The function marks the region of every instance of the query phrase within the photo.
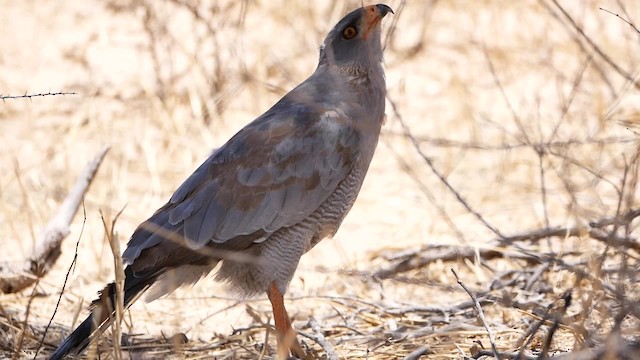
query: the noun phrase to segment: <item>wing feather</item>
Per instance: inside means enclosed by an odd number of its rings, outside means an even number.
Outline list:
[[[234,239],[257,233],[261,234],[260,240],[283,227],[288,227],[300,222],[314,212],[335,190],[339,184],[350,172],[358,156],[359,137],[346,115],[305,105],[288,103],[284,99],[266,113],[244,128],[208,158],[174,193],[168,203],[154,215],[157,225],[181,230],[187,246],[195,251],[213,242],[233,247]],[[150,233],[145,236],[133,236],[124,255],[129,261],[133,261],[144,249],[157,245],[161,237]]]

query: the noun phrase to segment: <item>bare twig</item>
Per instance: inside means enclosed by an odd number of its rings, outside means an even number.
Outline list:
[[[623,18],[619,15],[618,14],[608,10],[601,7],[599,7],[599,10],[604,11],[619,18],[621,20],[626,23],[631,27],[638,33],[640,34],[640,29],[639,29],[631,22],[630,21]]]
[[[113,339],[113,353],[116,360],[121,360],[121,348],[120,348],[122,333],[121,322],[124,316],[124,285],[125,281],[124,268],[118,239],[114,229],[117,220],[124,210],[124,207],[116,215],[108,225],[101,210],[101,217],[105,231],[112,253],[114,261],[115,281],[115,310],[114,308],[115,320],[113,323],[114,329],[112,333]]]
[[[522,354],[518,352],[498,352],[496,357],[501,360],[540,360],[541,358],[537,356],[533,356],[525,354]],[[482,357],[489,356],[495,356],[496,354],[490,350],[482,349],[472,355],[472,359],[478,359]]]
[[[394,155],[405,173],[413,180],[429,201],[437,210],[444,221],[462,242],[464,242],[464,234],[452,220],[445,207],[438,203],[433,193],[426,184],[422,181],[421,177],[417,174],[409,163],[395,150],[391,144],[383,139],[383,143],[388,146],[388,147]]]
[[[561,237],[588,236],[596,240],[601,241],[614,247],[627,247],[640,252],[640,244],[634,238],[620,237],[616,236],[614,232],[605,232],[601,229],[578,226],[574,227],[557,227],[545,229],[538,229],[523,234],[506,237],[502,239],[497,239],[501,246],[505,246],[510,245],[516,242],[529,241],[538,241],[550,237]]]
[[[533,335],[538,332],[541,326],[547,322],[549,318],[549,313],[551,309],[551,304],[545,310],[542,316],[542,318],[529,327],[525,333],[517,340],[516,345],[519,349],[519,353],[523,355],[525,350],[533,339]]]
[[[86,166],[57,213],[44,228],[37,240],[33,254],[30,258],[22,262],[0,264],[0,292],[9,293],[15,293],[29,286],[48,273],[49,269],[55,264],[61,253],[61,244],[70,232],[69,227],[101,163],[110,147],[105,146],[94,159]]]
[[[465,300],[451,306],[446,307],[426,306],[410,306],[399,308],[387,308],[383,311],[388,314],[399,315],[405,315],[409,313],[440,313],[444,315],[445,319],[451,314],[462,312],[474,306],[473,301]],[[477,300],[482,304],[490,304],[496,302],[495,298],[486,296],[482,296]]]
[[[416,141],[420,143],[427,143],[432,146],[436,147],[483,151],[503,151],[514,150],[533,147],[558,148],[566,148],[599,145],[601,146],[625,144],[638,142],[638,137],[623,137],[617,136],[597,138],[581,139],[576,138],[567,140],[546,141],[540,142],[533,142],[529,144],[522,142],[495,144],[472,141],[463,141],[453,140],[445,138],[411,134]],[[383,134],[392,136],[409,138],[405,132],[383,129]]]
[[[83,234],[87,219],[86,210],[83,205],[83,220],[81,229],[77,239],[73,258],[71,263],[66,273],[64,281],[57,300],[56,305],[43,334],[39,345],[34,355],[34,360],[36,359],[41,348],[44,343],[46,336],[55,316],[57,312],[63,295],[68,281],[69,276],[73,269],[74,269],[77,262],[78,254],[78,250],[79,244]]]
[[[495,84],[499,91],[503,100],[508,107],[512,115],[512,119],[523,137],[526,144],[531,144],[531,141],[528,135],[528,132],[525,128],[520,117],[516,111],[507,94],[502,83],[499,78],[492,60],[486,48],[487,47],[483,47],[483,52],[485,56],[486,61]]]
[[[604,227],[610,225],[616,225],[622,226],[628,224],[636,218],[640,216],[640,209],[633,209],[629,211],[618,216],[600,219],[596,221],[590,222],[589,225],[594,228],[599,228]]]
[[[538,281],[543,274],[549,269],[550,264],[548,263],[543,263],[534,271],[532,275],[528,277],[525,285],[523,289],[528,291],[532,289],[534,284]]]
[[[26,94],[13,96],[9,95],[4,95],[0,94],[0,99],[4,101],[8,99],[22,99],[26,98],[31,100],[32,98],[36,97],[55,96],[76,95],[76,93],[74,92],[50,92],[45,93],[27,94],[26,92],[24,93]]]
[[[430,349],[426,346],[422,346],[413,351],[404,358],[404,360],[416,360],[420,359],[423,355],[426,355],[430,353]]]
[[[451,270],[455,277],[457,282],[465,291],[470,296],[474,303],[480,319],[488,334],[490,342],[494,356],[497,360],[499,359],[497,347],[496,346],[493,332],[489,326],[484,315],[481,305],[476,297],[471,291],[459,278],[457,274],[453,268]]]
[[[637,359],[640,355],[640,342],[633,342],[625,340],[618,334],[613,340],[609,340],[606,344],[593,349],[588,348],[583,350],[576,351],[554,357],[554,359],[561,360],[589,360],[612,359]]]
[[[564,301],[563,305],[559,311],[559,312],[555,314],[555,318],[545,340],[544,344],[540,358],[543,359],[548,357],[549,350],[555,333],[558,329],[560,327],[561,321],[566,311],[571,304],[572,298],[571,290],[568,290],[562,297]]]
[[[487,228],[496,235],[501,238],[503,237],[499,230],[488,222],[479,212],[472,208],[462,196],[436,168],[431,158],[425,155],[423,151],[421,150],[420,145],[412,135],[409,128],[403,120],[395,103],[389,96],[387,98],[391,105],[394,113],[401,125],[406,135],[411,141],[414,147],[423,160],[427,163],[431,170],[445,186],[456,198],[461,205]]]
[[[36,279],[36,285],[32,290],[26,308],[24,319],[22,326],[20,330],[20,334],[13,354],[13,359],[18,359],[23,347],[24,339],[26,335],[27,331],[27,327],[31,309],[32,303],[36,296],[37,286],[39,279]]]
[[[604,218],[592,222],[587,226],[567,226],[537,229],[524,233],[500,238],[486,243],[497,243],[498,247],[492,248],[458,247],[430,247],[426,249],[420,249],[409,251],[403,251],[401,256],[391,260],[392,264],[378,269],[373,275],[383,280],[398,274],[423,267],[435,261],[452,261],[464,259],[472,259],[478,256],[483,259],[487,260],[499,257],[507,257],[522,259],[535,262],[540,262],[540,258],[524,252],[519,252],[500,250],[502,248],[513,245],[518,242],[533,242],[552,237],[558,237],[562,238],[587,236],[595,240],[600,241],[612,247],[630,249],[640,252],[640,243],[633,237],[618,236],[614,230],[609,231],[603,228],[610,225],[622,226],[630,223],[640,215],[640,209],[633,209],[618,216]]]
[[[547,190],[546,181],[546,174],[544,164],[544,158],[545,152],[543,148],[537,148],[536,153],[538,157],[539,173],[540,189],[543,214],[544,214],[544,222],[545,228],[550,228],[550,222],[548,214]],[[550,246],[550,238],[548,237],[546,238]],[[548,247],[551,248],[551,246]]]
[[[318,322],[313,318],[309,319],[309,324],[313,330],[314,336],[312,339],[319,345],[320,345],[325,352],[326,356],[328,360],[337,360],[340,358],[333,348],[333,346],[327,341],[322,332],[322,330]]]
[[[390,266],[377,270],[373,275],[379,278],[384,279],[389,278],[399,273],[405,272],[423,267],[435,261],[451,261],[467,259],[472,259],[478,256],[483,259],[492,259],[498,257],[502,257],[509,256],[514,258],[531,259],[531,257],[514,252],[507,255],[502,251],[495,249],[486,249],[471,247],[453,247],[447,246],[447,247],[431,249],[432,251],[427,254],[422,254],[423,250],[419,250]]]
[[[603,52],[601,48],[596,44],[593,41],[575,21],[567,11],[555,0],[551,1],[562,14],[569,23],[574,30],[579,34],[581,38],[589,44],[593,50],[621,76],[632,83],[638,89],[640,89],[640,82],[637,81],[635,76],[633,76],[629,73],[623,69],[616,63],[612,60],[610,56]]]

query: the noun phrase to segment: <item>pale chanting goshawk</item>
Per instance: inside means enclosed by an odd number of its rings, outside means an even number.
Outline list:
[[[280,355],[288,356],[289,352],[298,357],[305,355],[297,341],[284,305],[283,296],[303,255],[324,238],[334,235],[355,201],[374,154],[384,119],[386,87],[382,64],[381,21],[392,9],[386,5],[380,4],[360,8],[346,15],[328,34],[321,48],[318,67],[311,76],[288,93],[271,108],[246,126],[215,152],[177,189],[168,202],[137,228],[122,256],[125,264],[124,304],[127,308],[147,289],[152,299],[170,292],[182,285],[195,283],[221,262],[216,278],[228,283],[232,289],[245,296],[267,293],[272,305]],[[113,283],[106,286],[92,305],[90,314],[56,350],[50,359],[60,359],[71,353],[79,353],[114,320],[115,287]]]

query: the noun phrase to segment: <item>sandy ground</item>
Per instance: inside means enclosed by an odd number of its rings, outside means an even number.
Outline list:
[[[633,1],[560,1],[598,49],[624,71],[618,71],[570,26],[552,1],[390,1],[397,14],[385,21],[386,63],[389,96],[387,125],[359,199],[334,239],[324,241],[304,257],[290,287],[288,305],[299,327],[312,315],[324,323],[335,320],[336,312],[348,318],[355,310],[322,296],[395,304],[444,306],[467,298],[448,269],[455,267],[472,287],[487,283],[495,273],[524,266],[510,261],[493,262],[491,271],[468,262],[437,263],[402,280],[374,280],[369,274],[385,264],[373,255],[389,249],[415,249],[431,244],[488,246],[496,236],[450,192],[404,134],[401,119],[409,128],[436,169],[482,218],[506,236],[549,226],[581,225],[616,213],[623,170],[637,152],[637,134],[629,124],[640,123],[640,94],[627,78],[640,72],[639,33],[598,6],[640,22],[640,3]],[[208,154],[314,70],[323,35],[359,1],[294,2],[274,1],[221,2],[195,1],[200,19],[182,2],[109,1],[43,2],[29,0],[18,2],[0,1],[0,94],[7,95],[63,91],[77,94],[0,102],[0,260],[16,260],[30,253],[35,236],[54,213],[83,167],[106,144],[112,146],[75,220],[56,267],[40,283],[30,309],[29,324],[43,328],[51,317],[78,240],[78,258],[53,323],[66,329],[86,314],[84,309],[100,288],[113,278],[113,262],[100,215],[109,220],[124,208],[115,226],[123,247],[134,228],[156,210]],[[133,305],[127,331],[157,338],[183,332],[194,343],[205,344],[255,322],[247,313],[246,304],[256,309],[265,322],[269,315],[267,299],[239,301],[221,285],[209,279],[155,302]],[[363,340],[337,344],[344,358],[396,358],[422,344],[406,341],[403,346],[375,347]],[[434,359],[460,356],[453,343],[467,350],[482,331],[432,343]],[[22,319],[32,290],[0,297],[3,308]],[[548,244],[557,251],[598,251],[599,245],[569,239]],[[564,142],[540,158],[533,143]],[[556,294],[571,284],[571,273],[552,280]],[[504,326],[498,331],[505,341],[520,330]],[[624,204],[631,209],[636,192],[633,187]],[[48,337],[48,343],[56,344],[61,330]],[[382,322],[381,329],[395,326]],[[19,356],[34,354],[28,349]]]

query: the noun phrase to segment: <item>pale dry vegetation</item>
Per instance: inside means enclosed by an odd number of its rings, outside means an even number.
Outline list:
[[[638,286],[638,177],[640,137],[640,32],[623,21],[640,22],[640,1],[543,1],[389,1],[396,12],[386,23],[387,124],[359,200],[334,240],[326,240],[304,258],[288,292],[288,308],[310,351],[320,357],[355,359],[494,358],[487,325],[503,358],[640,359],[640,290]],[[248,1],[130,0],[29,2],[0,2],[0,93],[4,95],[61,91],[77,94],[26,99],[5,99],[0,108],[0,261],[18,261],[30,255],[40,229],[49,221],[84,167],[107,143],[111,147],[75,219],[56,265],[34,285],[16,294],[0,294],[0,357],[30,358],[46,356],[75,325],[98,290],[114,278],[114,263],[105,228],[117,217],[113,230],[122,247],[135,227],[155,211],[208,154],[314,70],[324,33],[360,1]],[[267,299],[242,300],[208,278],[194,286],[151,303],[138,302],[124,315],[122,356],[133,358],[273,358],[276,337],[268,333],[270,310]],[[451,271],[476,296],[485,316],[484,324],[469,296]],[[100,345],[101,358],[109,358],[112,338],[105,334]],[[46,333],[74,255],[78,254],[50,327]]]

